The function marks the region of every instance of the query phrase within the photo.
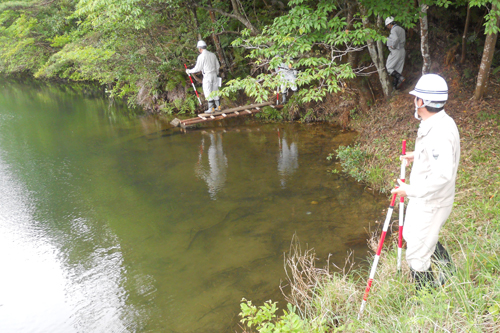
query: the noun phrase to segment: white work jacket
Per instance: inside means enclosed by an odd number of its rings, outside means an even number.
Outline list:
[[[406,37],[405,30],[401,27],[397,25],[394,25],[391,29],[390,34],[387,40],[387,46],[391,49],[404,49],[405,45]]]
[[[219,62],[215,54],[206,50],[202,50],[204,51],[198,56],[196,64],[194,68],[188,71],[191,73],[196,73],[202,71],[203,75],[213,73],[218,73],[220,66]]]
[[[453,119],[443,110],[421,122],[418,132],[416,141],[413,166],[410,176],[410,183],[406,188],[407,195],[411,200],[419,201],[429,207],[442,207],[452,205],[454,200],[456,178],[460,156],[460,141],[458,129]]]

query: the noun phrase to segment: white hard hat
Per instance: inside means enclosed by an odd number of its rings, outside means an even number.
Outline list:
[[[201,40],[197,42],[197,48],[205,47],[208,45],[202,40]]]
[[[394,23],[394,19],[391,15],[389,18],[388,16],[385,20],[385,26],[386,26],[392,23],[393,21]]]
[[[425,74],[420,78],[415,87],[409,94],[413,95],[422,99],[425,101],[431,101],[442,102],[447,101],[448,97],[448,87],[446,81],[440,76],[436,74]]]

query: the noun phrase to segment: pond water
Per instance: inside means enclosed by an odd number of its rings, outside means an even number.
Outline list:
[[[314,248],[318,257],[342,265],[350,249],[359,257],[365,257],[368,224],[381,217],[387,202],[385,198],[372,194],[353,181],[327,171],[333,164],[325,159],[338,145],[351,143],[355,134],[327,125],[283,124],[263,124],[247,118],[184,133],[169,126],[166,119],[141,115],[123,106],[111,104],[104,97],[66,86],[33,85],[5,82],[0,85],[0,299],[0,332],[233,332],[238,329],[239,302],[244,297],[258,304],[270,298],[284,304],[279,285],[286,278],[282,259],[296,234],[304,248]]]

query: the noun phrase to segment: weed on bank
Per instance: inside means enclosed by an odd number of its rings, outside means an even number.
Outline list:
[[[443,286],[417,293],[409,277],[409,268],[403,264],[402,272],[396,271],[397,249],[395,232],[386,242],[363,316],[359,321],[357,318],[373,255],[368,260],[364,269],[330,271],[329,267],[318,269],[312,264],[315,260],[313,251],[301,251],[299,246],[293,246],[287,256],[289,280],[284,292],[289,304],[287,309],[282,316],[271,301],[261,306],[256,306],[247,301],[242,302],[243,332],[452,332],[500,332],[500,120],[497,112],[482,105],[466,108],[462,105],[454,104],[450,114],[457,122],[461,137],[461,157],[457,180],[454,208],[440,235],[440,240],[451,254],[457,270]],[[357,143],[349,147],[340,147],[331,158],[336,157],[342,166],[343,172],[375,190],[386,193],[390,190],[399,174],[399,159],[401,140],[406,138],[409,152],[413,150],[418,124],[409,113],[401,113],[401,109],[389,107],[385,110],[372,110],[358,119],[353,125],[360,134]],[[380,235],[375,231],[368,243],[374,251]],[[397,216],[393,216],[393,225],[397,227]]]

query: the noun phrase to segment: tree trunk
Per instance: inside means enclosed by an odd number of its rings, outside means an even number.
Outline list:
[[[381,51],[380,47],[377,51],[377,46],[375,42],[371,39],[367,40],[367,44],[370,56],[377,69],[379,75],[379,79],[381,83],[383,92],[386,97],[389,97],[391,92],[391,84],[385,67],[383,53],[381,57],[380,55]],[[366,14],[366,9],[358,2],[359,7],[363,18],[362,17],[363,26],[368,29],[370,23]]]
[[[376,44],[377,48],[378,56],[381,60],[383,64],[384,62],[384,56],[383,51],[384,53],[384,47],[385,47],[382,41],[380,39]],[[380,30],[384,29],[385,26],[382,23],[382,19],[380,15],[378,15],[377,18],[377,26],[379,29]]]
[[[355,5],[356,5],[354,1],[348,1],[347,4],[348,9],[347,20],[347,24],[346,29],[350,31],[353,30],[353,24],[355,17],[356,12],[355,9]],[[348,61],[351,65],[351,68],[355,69],[358,65],[358,61],[357,58],[358,52],[349,52],[348,55]]]
[[[429,49],[428,25],[428,19],[427,15],[428,5],[419,1],[420,8],[422,13],[419,20],[420,20],[421,47],[421,51],[423,59],[422,74],[426,74],[430,72],[431,64],[431,59]]]
[[[489,73],[494,54],[497,37],[498,33],[487,34],[486,38],[481,62],[477,80],[476,88],[472,99],[477,101],[481,99],[486,91],[489,77]],[[496,12],[497,7],[494,3],[492,6],[491,12]],[[497,16],[496,21],[496,26],[498,27],[500,23],[500,17]]]
[[[353,84],[357,92],[355,98],[357,101],[357,103],[360,107],[362,112],[367,112],[370,104],[371,106],[375,101],[370,93],[369,85],[369,81],[367,77],[358,76],[353,80]],[[347,3],[347,24],[346,29],[350,31],[354,29],[354,25],[353,22],[357,19],[356,16],[357,13],[356,8],[356,0],[348,0]],[[353,69],[357,68],[358,66],[359,57],[358,56],[359,52],[349,52],[347,57],[349,63]]]
[[[467,4],[467,10],[466,21],[462,38],[462,50],[460,64],[464,64],[466,55],[466,41],[468,30],[469,25],[470,21],[470,4]]]
[[[195,22],[196,26],[196,29],[198,40],[202,40],[202,37],[200,32],[200,28],[199,21],[197,15],[196,9],[195,7],[191,7],[191,8]]]
[[[215,32],[215,28],[213,26],[212,28],[212,36],[214,43],[216,47],[216,51],[218,55],[220,63],[221,63],[221,67],[226,77],[228,69],[227,62],[224,55],[219,39]],[[215,26],[216,22],[215,14],[211,11],[209,11],[209,14],[213,25]],[[209,1],[210,7],[211,5],[211,1]]]

